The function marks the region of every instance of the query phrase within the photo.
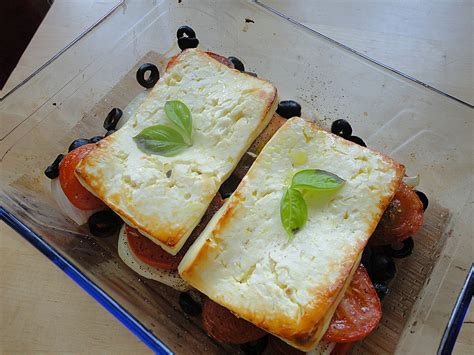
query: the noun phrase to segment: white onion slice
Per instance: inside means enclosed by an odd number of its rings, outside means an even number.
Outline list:
[[[101,209],[98,209],[87,211],[82,210],[74,206],[68,199],[64,193],[60,185],[59,178],[51,179],[51,192],[54,199],[59,207],[60,211],[76,223],[76,224],[81,225],[86,224],[90,216]]]
[[[178,291],[187,291],[193,288],[180,277],[177,271],[160,269],[154,268],[139,260],[133,253],[128,246],[127,235],[126,237],[125,226],[122,227],[119,233],[118,244],[118,254],[125,264],[142,277],[158,281]]]
[[[420,178],[419,174],[415,176],[407,176],[403,178],[403,182],[408,186],[412,188],[414,188],[418,186],[420,182]]]

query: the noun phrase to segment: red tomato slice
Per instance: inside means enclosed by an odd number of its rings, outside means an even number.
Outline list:
[[[241,344],[260,339],[267,334],[265,331],[245,320],[234,315],[231,311],[224,307],[209,299],[206,299],[203,304],[202,319],[202,324],[208,335],[219,342],[233,344]]]
[[[234,69],[234,65],[233,64],[229,59],[225,57],[212,52],[207,52],[207,54],[216,60],[230,68]]]
[[[364,267],[361,264],[356,271],[352,281],[341,302],[338,306],[327,331],[323,337],[324,340],[332,342],[343,343],[353,342],[361,339],[368,335],[375,327],[380,320],[382,314],[380,301],[369,277]]]
[[[206,212],[180,251],[175,255],[170,254],[148,238],[140,234],[138,230],[126,225],[126,231],[128,244],[134,255],[143,262],[155,268],[170,270],[176,270],[180,262],[191,245],[201,233],[216,211],[224,204],[220,194],[217,194],[211,202]]]
[[[59,171],[59,176],[61,188],[68,199],[74,206],[82,210],[92,210],[100,208],[104,206],[103,202],[81,185],[74,173],[77,166],[80,162],[95,146],[95,144],[87,144],[73,150],[66,155],[60,164]]]
[[[230,60],[225,57],[212,52],[206,52],[207,54],[221,63],[233,69],[234,69],[234,65],[233,64]],[[170,68],[176,60],[180,54],[177,54],[170,58],[170,59],[167,64],[167,68],[166,69]]]
[[[148,238],[140,234],[138,230],[126,225],[126,231],[128,244],[134,255],[143,262],[155,268],[171,270],[176,270],[184,255],[181,252],[174,256],[164,250]]]
[[[417,194],[412,189],[402,182],[396,192],[394,197],[388,206],[370,240],[371,243],[380,245],[387,244],[393,244],[404,240],[416,233],[423,223],[424,214],[423,205]]]

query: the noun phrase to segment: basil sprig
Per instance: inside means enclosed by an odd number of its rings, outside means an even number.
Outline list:
[[[170,157],[178,154],[188,147],[192,145],[192,132],[193,128],[192,121],[192,117],[189,109],[183,102],[176,100],[166,102],[164,108],[166,115],[172,126],[160,124],[151,126],[146,128],[133,138],[139,148],[145,152]]]
[[[342,178],[330,172],[318,169],[306,169],[298,172],[293,176],[292,183],[290,187],[284,193],[280,203],[280,213],[282,225],[290,237],[290,240],[294,238],[294,233],[303,228],[308,218],[307,205],[302,194],[298,189],[304,189],[323,192],[336,192],[346,182]]]
[[[293,177],[291,186],[294,188],[298,188],[316,190],[332,190],[340,188],[344,182],[344,180],[338,176],[330,172],[318,169],[308,169],[306,170],[302,170],[296,173]]]
[[[294,239],[294,233],[304,227],[307,220],[307,206],[305,201],[300,191],[290,187],[285,192],[281,200],[280,207],[280,211],[281,219],[283,226],[290,237],[290,239]]]
[[[192,145],[192,131],[193,127],[192,123],[192,119],[190,111],[186,105],[180,101],[175,100],[173,101],[166,101],[164,108],[165,112],[169,120],[173,123],[175,127],[181,134],[188,145]]]

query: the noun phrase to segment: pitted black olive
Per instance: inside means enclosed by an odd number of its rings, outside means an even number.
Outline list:
[[[281,117],[288,119],[295,116],[301,117],[301,105],[296,102],[292,100],[283,100],[285,101],[280,101],[280,102],[276,111]]]
[[[89,217],[88,222],[89,229],[91,234],[97,237],[107,237],[113,235],[120,227],[123,222],[120,217],[116,215],[113,211],[109,210],[103,210],[95,213]]]
[[[371,266],[369,270],[369,275],[371,279],[376,282],[382,282],[387,281],[391,279],[395,276],[396,271],[396,267],[394,262],[392,258],[386,255],[382,254],[374,254],[371,258]]]
[[[364,147],[367,147],[366,143],[359,137],[357,136],[351,136],[346,139],[354,143],[355,143]]]
[[[385,253],[390,256],[396,258],[403,258],[407,257],[412,254],[414,247],[414,241],[412,237],[410,237],[402,241],[403,245],[401,249],[395,249],[390,245],[385,246],[384,249]]]
[[[104,121],[103,126],[107,131],[111,130],[115,130],[118,123],[123,114],[122,110],[118,108],[113,108],[108,114]]]
[[[390,290],[386,284],[384,283],[374,282],[376,283],[373,283],[375,289],[380,300],[381,300],[385,297],[390,293]]]
[[[196,33],[195,32],[190,26],[184,25],[182,26],[180,26],[177,31],[177,39],[179,39],[185,37],[196,37]]]
[[[427,197],[423,192],[416,190],[415,191],[416,195],[417,194],[423,205],[423,210],[426,211],[427,207],[428,209],[429,201]]]
[[[222,198],[224,199],[229,197],[237,188],[240,183],[241,180],[236,177],[232,175],[225,181],[224,181],[219,189],[219,193],[220,193]]]
[[[81,138],[82,139],[77,139],[72,142],[68,149],[68,152],[70,152],[81,146],[85,145],[90,143],[90,140]]]
[[[335,121],[334,121],[331,126],[331,131],[332,133],[344,138],[347,139],[352,135],[352,128],[348,121],[347,121],[343,119],[339,119]]]
[[[100,135],[96,136],[95,136],[89,139],[90,143],[96,143],[103,139],[103,136],[98,136]]]
[[[108,131],[107,132],[104,137],[106,137],[116,132],[116,131],[117,130],[113,129]]]
[[[51,165],[46,168],[44,172],[46,176],[50,179],[54,179],[58,177],[59,175],[59,165],[62,160],[65,157],[63,156],[65,155],[59,154],[55,159]]]
[[[193,37],[182,37],[178,39],[178,45],[181,50],[189,49],[190,48],[194,48],[198,47],[199,43],[199,41],[197,38]]]
[[[244,72],[245,70],[244,64],[243,64],[241,60],[233,56],[228,57],[228,58],[233,64],[235,69],[240,70],[238,71]]]
[[[197,316],[202,313],[202,309],[201,305],[197,302],[187,293],[184,292],[180,294],[179,299],[179,304],[184,313],[190,316]]]
[[[268,342],[268,335],[265,336],[255,341],[245,343],[241,345],[240,344],[240,348],[245,355],[258,355],[262,354],[267,346]]]
[[[154,65],[150,63],[146,63],[141,65],[137,71],[136,76],[138,83],[142,86],[146,88],[152,88],[158,81],[160,77],[159,71],[157,67]],[[146,79],[146,76],[145,76],[148,71],[149,75]]]

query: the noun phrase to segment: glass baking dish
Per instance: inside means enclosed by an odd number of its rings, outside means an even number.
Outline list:
[[[178,293],[158,283],[140,278],[123,264],[117,254],[116,237],[101,239],[91,237],[83,226],[79,228],[62,214],[50,195],[50,181],[43,176],[44,168],[75,139],[103,133],[102,122],[111,107],[123,107],[144,90],[132,82],[136,67],[151,57],[162,71],[167,59],[179,51],[176,42],[176,29],[185,23],[195,29],[202,49],[242,58],[247,70],[271,81],[278,87],[280,99],[294,99],[302,104],[304,116],[327,128],[333,120],[343,118],[350,121],[356,134],[364,139],[369,146],[391,156],[406,165],[408,175],[421,174],[421,189],[429,196],[430,204],[423,229],[416,238],[415,254],[399,263],[393,292],[384,301],[385,318],[371,339],[353,351],[364,351],[416,353],[421,345],[427,354],[436,351],[472,260],[472,117],[472,107],[456,101],[379,65],[253,1],[157,1],[127,2],[122,11],[118,11],[24,86],[0,103],[1,116],[14,117],[0,142],[1,217],[61,268],[157,353],[233,353],[239,349],[214,343],[201,329],[199,319],[188,318],[178,309]],[[406,291],[411,282],[415,287]],[[124,84],[131,89],[121,90]]]

